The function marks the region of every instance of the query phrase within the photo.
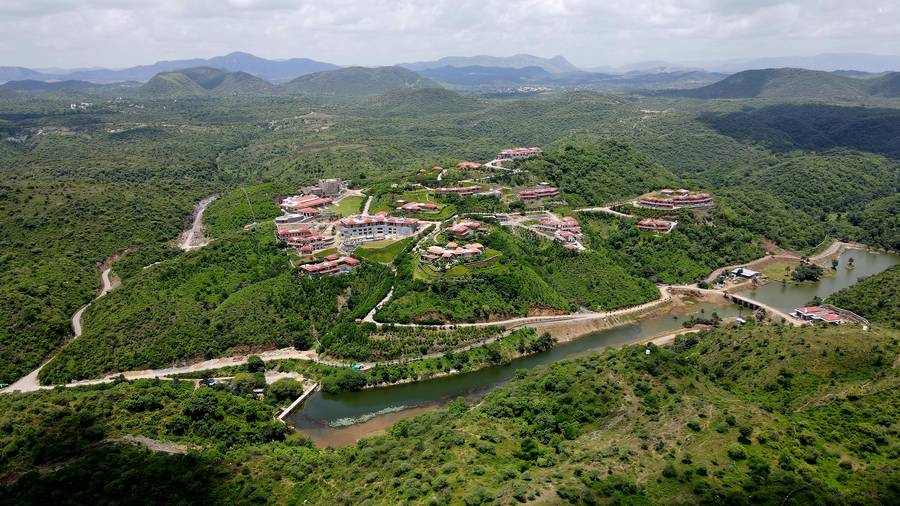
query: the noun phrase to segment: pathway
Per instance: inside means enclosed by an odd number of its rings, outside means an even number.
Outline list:
[[[601,207],[592,207],[577,209],[573,210],[576,212],[600,212],[623,218],[636,218],[636,216],[616,211],[607,206]]]
[[[364,207],[362,211],[362,215],[364,216],[368,216],[369,214],[370,205],[371,205],[373,198],[373,196],[369,196],[366,201]]]
[[[178,247],[186,251],[200,248],[208,244],[208,241],[205,241],[202,234],[203,224],[202,218],[205,211],[209,204],[213,202],[219,195],[213,195],[203,199],[199,203],[194,206],[192,226],[182,234],[182,239]]]
[[[73,332],[73,337],[70,342],[78,338],[82,335],[82,317],[84,312],[93,302],[104,296],[112,290],[112,283],[110,279],[111,266],[101,273],[101,280],[102,284],[101,289],[97,296],[92,301],[78,309],[71,319],[71,324]],[[25,392],[37,390],[40,386],[38,379],[38,375],[43,368],[53,357],[51,356],[37,368],[28,374],[22,377],[3,391],[18,391]]]

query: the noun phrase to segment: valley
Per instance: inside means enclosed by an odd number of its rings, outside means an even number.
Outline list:
[[[119,467],[133,469],[129,479],[171,488],[164,502],[459,503],[719,503],[751,497],[759,503],[890,503],[896,494],[897,270],[900,259],[898,111],[893,74],[858,77],[823,71],[783,69],[652,77],[570,69],[564,59],[520,59],[534,66],[509,67],[499,60],[450,60],[383,67],[341,67],[298,59],[267,63],[238,54],[140,74],[127,68],[108,75],[141,81],[127,85],[11,82],[0,86],[0,207],[3,211],[0,394],[0,492],[14,503],[33,502],[37,490],[83,502],[109,499],[100,482],[121,485]]]

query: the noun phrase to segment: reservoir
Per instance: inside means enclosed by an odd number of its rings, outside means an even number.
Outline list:
[[[388,428],[398,420],[441,406],[460,395],[475,400],[512,378],[518,369],[527,369],[614,346],[629,344],[662,333],[682,328],[681,323],[693,315],[708,316],[715,312],[722,317],[736,316],[753,317],[750,311],[736,306],[700,302],[673,309],[665,314],[649,317],[631,324],[602,331],[559,344],[550,350],[518,359],[510,363],[461,374],[387,387],[335,394],[315,393],[305,402],[303,408],[292,413],[286,420],[321,447],[338,447],[352,444],[361,437]],[[803,305],[815,296],[823,298],[856,282],[860,277],[876,274],[900,262],[900,256],[849,249],[840,256],[838,270],[815,283],[798,284],[774,282],[743,294],[787,311]],[[850,258],[854,258],[854,269],[846,269]]]

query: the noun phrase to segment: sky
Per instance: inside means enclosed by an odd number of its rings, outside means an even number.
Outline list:
[[[524,53],[546,56],[562,55],[580,67],[613,66],[642,61],[696,62],[840,52],[900,54],[900,0],[341,0],[0,0],[0,66],[22,66],[34,68],[123,67],[165,60],[222,55],[234,51],[244,51],[268,58],[305,57],[338,64],[382,65],[433,59],[443,56],[487,54],[501,56]]]

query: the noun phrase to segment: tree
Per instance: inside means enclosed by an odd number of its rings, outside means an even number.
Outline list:
[[[255,355],[250,355],[247,360],[247,368],[248,372],[253,373],[259,372],[265,370],[265,364],[259,356]]]
[[[304,388],[302,383],[292,378],[282,378],[269,385],[267,389],[267,394],[279,402],[298,398],[303,392]]]
[[[802,263],[794,269],[790,277],[795,281],[799,282],[806,281],[818,281],[824,273],[823,269],[817,265],[810,263]]]

